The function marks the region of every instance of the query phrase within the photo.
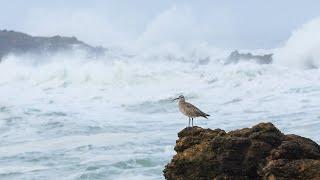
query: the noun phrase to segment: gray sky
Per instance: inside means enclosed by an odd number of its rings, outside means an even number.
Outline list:
[[[173,42],[180,44],[190,44],[196,42],[206,42],[213,46],[224,48],[236,48],[249,49],[277,47],[289,37],[292,31],[313,18],[320,16],[320,0],[310,0],[270,0],[266,1],[250,0],[183,0],[163,0],[159,1],[151,0],[58,0],[51,1],[39,0],[22,1],[18,0],[1,0],[0,13],[0,29],[7,29],[25,32],[35,35],[73,35],[84,41],[97,45],[101,44],[107,46],[112,45],[158,45],[162,43]]]

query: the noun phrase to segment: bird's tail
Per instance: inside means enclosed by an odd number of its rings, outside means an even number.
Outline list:
[[[201,116],[207,119],[209,119],[207,117],[211,115],[201,112],[203,113],[202,114]]]

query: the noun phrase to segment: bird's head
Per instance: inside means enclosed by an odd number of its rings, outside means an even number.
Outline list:
[[[180,99],[178,100],[180,101],[185,101],[185,99],[183,95],[180,95],[180,96],[172,100],[173,101]]]

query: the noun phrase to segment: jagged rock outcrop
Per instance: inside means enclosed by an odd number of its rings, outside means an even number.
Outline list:
[[[237,51],[233,51],[227,58],[225,62],[225,64],[237,63],[241,61],[252,61],[261,64],[268,64],[272,63],[273,59],[272,58],[273,54],[258,55],[254,55],[250,53],[240,53],[236,50]]]
[[[320,179],[320,146],[311,140],[297,135],[286,135],[281,132],[271,123],[261,123],[252,127],[228,132],[220,129],[211,130],[198,127],[186,128],[177,134],[179,138],[176,143],[175,150],[177,153],[163,171],[166,179],[171,180],[191,180],[224,179],[236,180],[247,179],[286,180],[284,179]]]
[[[45,37],[30,36],[30,35],[14,31],[0,30],[0,61],[5,56],[11,53],[16,54],[25,54],[25,53],[41,55],[51,54],[59,52],[73,51],[76,48],[86,51],[91,56],[96,56],[103,55],[105,50],[103,47],[93,47],[83,42],[78,40],[74,37],[65,37],[61,36]]]

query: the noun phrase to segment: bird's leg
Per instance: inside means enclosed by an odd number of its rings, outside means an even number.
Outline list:
[[[188,117],[189,119],[189,123],[188,127],[190,127],[190,119],[191,121],[190,117]]]
[[[193,126],[193,118],[191,118],[192,120],[192,128]]]

